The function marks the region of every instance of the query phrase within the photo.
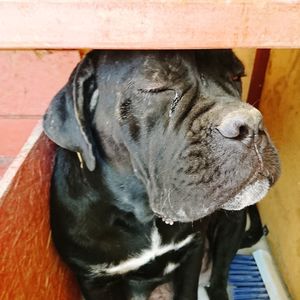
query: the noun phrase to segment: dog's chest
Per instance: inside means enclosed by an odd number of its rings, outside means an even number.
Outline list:
[[[142,249],[137,253],[135,253],[117,264],[98,264],[90,266],[90,275],[93,277],[122,275],[133,272],[137,272],[138,274],[147,273],[148,276],[152,273],[157,276],[164,276],[175,270],[180,264],[180,258],[186,247],[191,244],[194,238],[194,234],[187,235],[186,237],[181,240],[167,243],[168,244],[162,243],[162,238],[156,226],[153,226],[150,238],[151,242],[149,247]]]

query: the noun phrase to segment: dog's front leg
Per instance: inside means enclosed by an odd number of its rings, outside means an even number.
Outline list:
[[[201,270],[201,266],[203,254],[203,244],[200,240],[191,251],[190,254],[175,272],[174,277],[173,283],[174,295],[174,300],[197,300],[199,275]]]
[[[228,300],[227,289],[226,291],[227,285],[228,275],[230,264],[238,249],[244,233],[246,218],[246,209],[240,211],[222,212],[219,214],[219,218],[217,232],[213,241],[210,241],[211,245],[211,250],[213,262],[212,272],[210,280],[210,286],[206,288],[210,300]]]

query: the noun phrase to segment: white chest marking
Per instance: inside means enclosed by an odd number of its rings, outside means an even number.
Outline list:
[[[179,265],[179,264],[172,263],[168,263],[168,264],[165,268],[163,274],[164,275],[166,275],[170,273],[176,269]]]
[[[161,244],[161,238],[158,231],[156,226],[154,226],[152,231],[151,238],[151,245],[150,249],[145,249],[135,256],[121,262],[117,265],[105,264],[97,264],[89,266],[89,270],[91,277],[97,277],[97,276],[122,274],[139,269],[142,266],[153,260],[158,257],[170,251],[175,251],[183,247],[191,242],[194,236],[194,234],[189,235],[183,240],[177,243],[172,243],[164,245]],[[169,263],[164,272],[170,272],[175,269],[178,265],[173,264],[172,269]]]

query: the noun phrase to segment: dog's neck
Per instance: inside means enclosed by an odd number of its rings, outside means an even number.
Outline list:
[[[153,220],[154,214],[149,205],[148,196],[144,185],[135,175],[131,170],[131,168],[125,168],[121,164],[119,169],[115,165],[113,166],[104,159],[98,156],[97,161],[97,166],[94,176],[96,177],[100,176],[99,180],[105,180],[105,186],[109,189],[109,193],[113,195],[111,204],[120,210],[128,213],[132,213],[140,223],[147,223]],[[100,195],[103,192],[99,190]]]
[[[143,224],[152,220],[154,216],[154,214],[149,205],[148,195],[146,191],[145,184],[138,178],[138,174],[125,144],[122,142],[123,138],[118,126],[109,123],[104,126],[100,126],[102,129],[97,128],[94,130],[95,150],[97,165],[96,173],[100,171],[101,176],[101,180],[105,180],[105,184],[113,195],[113,204],[119,209],[126,212],[131,213]]]

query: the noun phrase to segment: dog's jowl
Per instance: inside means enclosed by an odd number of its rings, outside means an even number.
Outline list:
[[[202,50],[198,51],[92,51],[80,62],[71,75],[69,81],[54,98],[44,117],[44,129],[49,138],[57,144],[56,160],[52,179],[50,211],[54,243],[60,255],[77,276],[85,300],[116,299],[148,299],[155,287],[168,282],[174,299],[197,299],[198,280],[210,260],[212,266],[209,286],[207,290],[210,299],[227,299],[226,284],[229,264],[237,249],[245,245],[245,223],[248,207],[264,197],[279,175],[279,160],[275,149],[264,126],[262,116],[258,110],[241,101],[241,78],[244,73],[244,67],[231,50]]]

